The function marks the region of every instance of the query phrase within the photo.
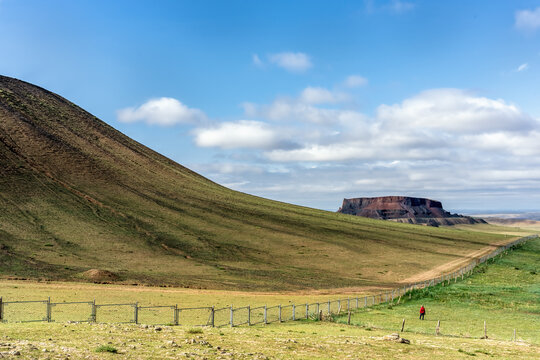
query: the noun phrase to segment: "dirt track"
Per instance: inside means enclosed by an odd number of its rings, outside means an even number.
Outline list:
[[[463,256],[460,258],[447,263],[441,265],[430,270],[415,275],[400,281],[400,283],[410,283],[428,280],[432,279],[444,273],[447,273],[455,269],[461,268],[467,264],[473,259],[479,258],[493,251],[499,246],[504,245],[510,242],[515,240],[517,238],[510,238],[492,244],[488,246],[472,252]]]

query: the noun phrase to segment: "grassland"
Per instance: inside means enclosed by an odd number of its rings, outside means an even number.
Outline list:
[[[536,239],[505,255],[479,267],[471,277],[448,286],[416,291],[410,299],[403,297],[399,305],[390,306],[386,305],[353,314],[351,327],[345,324],[345,317],[335,318],[336,322],[304,320],[286,323],[233,328],[226,327],[194,329],[189,327],[153,326],[120,324],[54,323],[1,323],[0,352],[19,351],[22,358],[86,358],[95,359],[120,357],[125,358],[178,358],[189,357],[197,359],[427,359],[466,359],[470,358],[535,359],[540,355],[540,338],[538,332],[540,324],[540,293],[538,271],[540,264],[540,240]],[[0,294],[8,298],[34,299],[49,295],[61,301],[86,300],[93,295],[98,300],[124,303],[138,300],[157,305],[178,302],[187,306],[239,304],[286,304],[288,299],[300,304],[322,298],[331,298],[336,295],[253,293],[185,289],[134,287],[111,285],[21,282],[0,282]],[[399,331],[403,317],[407,320],[403,337],[411,341],[410,345],[383,340],[383,336]],[[417,319],[418,309],[422,303],[429,311],[424,322]],[[484,319],[488,326],[488,339],[482,339]],[[435,336],[436,320],[441,320],[440,336]],[[517,341],[512,341],[513,329],[517,329]],[[95,352],[99,349],[117,350],[118,354],[106,351]]]
[[[126,284],[165,284],[194,288],[276,291],[376,286],[390,287],[413,275],[461,258],[488,245],[506,240],[504,235],[445,228],[434,228],[373,220],[291,205],[236,192],[218,185],[132,140],[65,99],[33,85],[5,77],[0,78],[0,277],[62,280],[67,281],[113,281]],[[117,278],[94,278],[83,275],[89,268],[110,271]]]
[[[410,346],[381,339],[390,332],[376,329],[371,330],[334,323],[297,322],[287,324],[241,328],[203,329],[202,333],[193,332],[188,329],[173,327],[162,327],[160,332],[156,328],[130,325],[48,324],[21,325],[17,324],[3,324],[0,339],[0,352],[19,351],[22,359],[42,358],[101,359],[175,359],[182,358],[205,359],[408,359],[469,359],[474,356],[478,358],[517,359],[538,359],[539,349],[536,345],[490,340],[464,339],[418,334],[406,334],[411,341]],[[106,346],[116,350],[118,354],[95,351]]]
[[[476,268],[473,276],[445,287],[439,286],[414,292],[412,299],[405,298],[399,306],[381,306],[356,313],[352,316],[352,323],[360,326],[398,331],[404,318],[406,323],[406,336],[412,333],[434,334],[439,319],[441,324],[440,334],[463,337],[479,338],[484,335],[484,321],[486,321],[488,337],[501,340],[509,340],[513,338],[513,332],[516,328],[517,338],[540,346],[540,239],[527,242],[508,254]],[[421,305],[426,306],[427,314],[424,321],[418,319],[418,312]],[[339,321],[346,321],[343,317]]]

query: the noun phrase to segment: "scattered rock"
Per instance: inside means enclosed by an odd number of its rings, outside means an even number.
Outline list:
[[[395,341],[400,343],[409,344],[410,344],[410,340],[399,337],[401,336],[397,333],[392,333],[394,334],[386,335],[383,338],[383,340],[388,341]]]

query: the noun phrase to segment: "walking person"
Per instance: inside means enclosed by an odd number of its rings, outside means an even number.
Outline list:
[[[424,318],[426,311],[424,306],[422,305],[420,309],[420,320],[424,320]]]

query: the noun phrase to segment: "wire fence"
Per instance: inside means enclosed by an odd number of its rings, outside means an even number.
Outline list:
[[[211,307],[196,307],[182,308],[177,305],[159,306],[141,306],[137,303],[111,304],[98,304],[94,301],[80,302],[51,302],[52,299],[32,301],[6,301],[0,296],[0,322],[69,322],[129,323],[155,325],[177,325],[193,327],[202,326],[209,326],[214,327],[251,325],[293,321],[304,319],[319,319],[324,315],[340,314],[385,303],[390,303],[399,298],[416,290],[463,279],[471,274],[475,267],[519,244],[538,237],[538,235],[532,235],[515,240],[508,244],[499,247],[492,252],[473,261],[467,265],[453,272],[444,274],[428,280],[413,283],[377,294],[365,296],[359,296],[313,303],[250,307],[246,306],[236,308],[232,306],[219,308]]]

